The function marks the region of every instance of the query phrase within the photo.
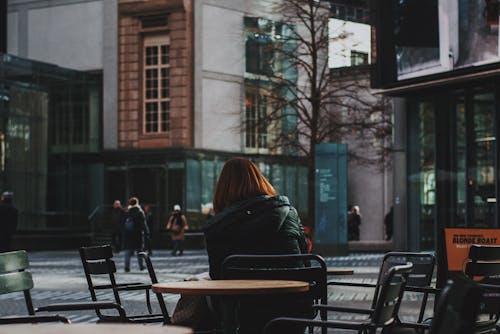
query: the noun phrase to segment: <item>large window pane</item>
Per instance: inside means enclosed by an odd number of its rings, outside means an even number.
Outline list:
[[[471,193],[471,199],[473,200],[471,222],[468,227],[491,227],[495,226],[495,209],[496,205],[495,186],[495,148],[496,144],[495,131],[495,112],[494,97],[492,93],[474,95],[472,100],[473,110],[473,126],[471,134],[470,149],[470,155],[468,173],[468,183]]]
[[[431,101],[419,101],[416,105],[416,109],[409,114],[409,152],[408,156],[409,170],[409,212],[410,244],[415,246],[423,250],[430,249],[434,249],[435,237],[434,231],[436,194],[435,189],[435,133],[434,106]]]

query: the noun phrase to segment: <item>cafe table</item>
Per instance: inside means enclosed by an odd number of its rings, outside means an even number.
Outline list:
[[[226,296],[231,295],[236,296],[285,293],[292,293],[307,292],[309,289],[309,283],[300,281],[274,280],[201,280],[197,281],[180,281],[164,283],[157,283],[152,285],[152,290],[157,293],[168,293],[194,295],[215,296]]]
[[[200,280],[198,281],[182,281],[162,283],[157,283],[152,285],[152,290],[157,293],[168,293],[188,295],[211,296],[216,296],[221,298],[228,308],[234,314],[222,314],[222,328],[224,333],[236,333],[238,326],[238,302],[246,296],[296,293],[307,292],[309,289],[309,282],[282,280]]]
[[[29,333],[44,334],[139,334],[193,334],[193,330],[187,327],[154,325],[130,324],[52,324],[41,323],[39,324],[24,324],[2,325],[0,327],[0,334],[25,334]]]

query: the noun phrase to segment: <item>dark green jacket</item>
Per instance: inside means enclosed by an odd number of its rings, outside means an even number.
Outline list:
[[[235,254],[294,254],[307,253],[307,246],[302,224],[295,208],[291,206],[287,197],[283,196],[272,197],[264,195],[238,202],[226,208],[209,220],[205,232],[206,242],[210,268],[210,275],[212,279],[220,278],[222,261],[228,256]]]

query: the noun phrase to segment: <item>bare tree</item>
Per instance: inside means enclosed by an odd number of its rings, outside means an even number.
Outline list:
[[[328,66],[328,48],[330,40],[328,25],[330,16],[329,3],[315,0],[279,0],[274,9],[282,18],[279,34],[271,41],[265,44],[264,57],[267,62],[263,71],[265,79],[257,82],[260,90],[268,97],[271,107],[250,120],[246,118],[244,125],[246,131],[269,132],[266,145],[271,152],[302,156],[308,161],[308,192],[309,224],[314,224],[315,186],[315,171],[314,150],[316,144],[326,142],[353,142],[356,149],[349,150],[349,158],[360,163],[369,164],[385,162],[388,149],[388,138],[391,134],[391,120],[386,100],[373,94],[369,86],[369,77],[361,71],[331,70]],[[348,33],[341,33],[338,38],[349,38]]]

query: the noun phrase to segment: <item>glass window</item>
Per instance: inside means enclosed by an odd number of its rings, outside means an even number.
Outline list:
[[[470,190],[470,196],[472,203],[471,221],[468,227],[491,227],[495,226],[495,210],[496,206],[495,185],[495,156],[496,148],[495,125],[495,103],[493,93],[484,93],[472,95],[473,121],[472,128],[470,134],[469,147],[469,155],[467,173],[467,184]]]
[[[202,185],[201,192],[201,204],[204,205],[211,204],[213,200],[213,194],[215,187],[216,180],[215,169],[215,161],[202,160],[201,164],[202,172],[202,176],[201,181]]]
[[[439,37],[438,6],[438,0],[393,0],[395,9],[394,18],[394,35],[397,69],[398,77],[407,74],[424,70],[430,68],[440,66]]]
[[[281,72],[282,66],[281,44],[283,35],[283,24],[259,18],[244,17],[244,22],[247,33],[245,48],[246,72],[255,74],[268,75]]]
[[[144,84],[143,91],[143,129],[144,133],[164,133],[170,131],[170,72],[169,41],[168,36],[164,35],[160,36],[156,35],[154,36],[145,36],[144,41],[143,80]]]
[[[268,148],[269,140],[269,128],[268,124],[269,122],[268,118],[269,112],[269,97],[261,93],[257,89],[247,88],[245,103],[245,147],[250,148]]]
[[[200,195],[201,191],[200,176],[201,178],[200,169],[200,162],[196,160],[192,159],[187,159],[186,162],[186,177],[187,185],[186,183],[187,191],[186,195],[187,205],[187,210],[194,211],[199,211],[201,208]]]
[[[466,227],[466,213],[467,209],[466,200],[466,178],[465,174],[466,158],[466,106],[464,97],[461,96],[456,98],[455,107],[456,129],[455,154],[456,164],[455,168],[456,172],[456,211],[455,215],[456,219],[455,224],[456,227]]]
[[[284,184],[283,165],[273,164],[271,169],[272,175],[271,180],[270,180],[277,193],[280,194],[286,195],[284,192]]]
[[[364,52],[357,51],[351,50],[351,66],[365,65],[368,64],[368,53]]]
[[[408,175],[409,189],[409,228],[410,246],[425,250],[435,249],[435,205],[436,201],[435,158],[435,127],[434,104],[430,101],[417,101],[416,110],[409,113],[408,118],[409,140],[408,157],[409,171]]]

